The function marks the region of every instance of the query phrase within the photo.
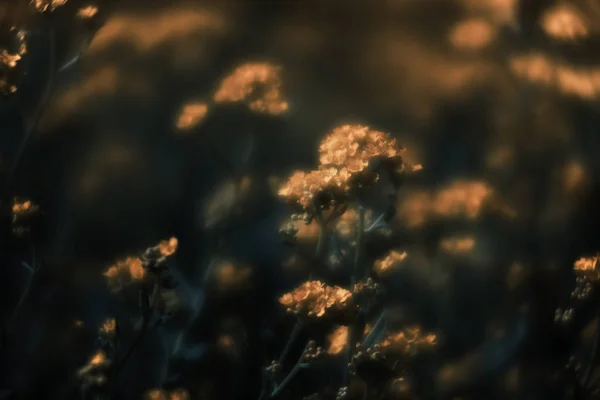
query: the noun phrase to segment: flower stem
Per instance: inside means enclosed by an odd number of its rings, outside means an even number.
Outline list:
[[[24,137],[16,152],[16,154],[7,176],[5,184],[5,195],[7,195],[14,178],[25,149],[26,148],[33,133],[37,127],[45,109],[51,97],[56,71],[56,43],[55,32],[53,28],[50,28],[48,33],[49,47],[49,54],[48,75],[46,85],[39,104],[36,108],[30,122],[25,124],[25,132]]]
[[[303,327],[301,322],[297,321],[287,342],[279,358],[278,363],[281,364],[284,362],[288,355],[294,342],[295,342]]]
[[[590,360],[582,380],[581,384],[581,388],[585,391],[588,384],[591,378],[594,369],[595,369],[599,354],[600,346],[600,316],[597,321],[597,325]]]
[[[286,387],[302,368],[306,367],[307,364],[303,363],[304,358],[306,350],[308,347],[308,342],[300,356],[298,360],[292,369],[289,373],[279,385],[274,389],[270,395],[270,398],[277,396],[282,390],[286,388]]]
[[[351,282],[352,289],[358,279],[361,279],[365,273],[362,267],[362,252],[364,244],[365,218],[365,210],[359,201],[358,207],[357,236],[354,263],[354,273]],[[348,353],[347,357],[349,363],[351,362],[355,352],[357,344],[361,342],[365,324],[365,318],[364,314],[360,309],[354,321],[349,330]],[[345,378],[345,382],[347,386],[350,377],[346,369]],[[360,296],[356,296],[354,301],[360,303]]]

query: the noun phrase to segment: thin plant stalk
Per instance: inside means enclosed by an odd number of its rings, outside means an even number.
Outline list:
[[[279,358],[278,363],[281,364],[284,362],[288,355],[291,349],[293,344],[297,339],[303,327],[302,323],[299,321],[297,321],[287,342]]]
[[[153,295],[152,302],[148,311],[148,312],[143,314],[142,319],[142,326],[136,338],[125,354],[121,362],[117,366],[115,372],[115,376],[118,378],[119,373],[123,370],[129,360],[135,351],[137,347],[141,344],[146,335],[148,331],[153,314],[154,309],[157,301],[158,295],[158,285],[159,284],[155,283],[153,289]]]
[[[365,209],[359,202],[358,207],[357,236],[354,263],[354,273],[351,280],[351,286],[353,287],[357,280],[361,278],[363,274],[362,265],[362,249],[364,245],[365,217]],[[354,323],[350,326],[349,333],[348,349],[347,353],[348,363],[350,363],[356,349],[357,344],[360,343],[364,329],[365,322],[363,313],[359,311]],[[346,375],[345,379],[347,384],[349,379],[349,375],[346,370]]]
[[[308,342],[300,356],[298,360],[292,369],[289,373],[279,385],[274,389],[270,395],[270,398],[277,396],[281,391],[287,387],[287,386],[293,379],[297,374],[306,364],[302,363],[304,359],[305,353],[308,347]]]
[[[39,105],[37,106],[29,124],[25,123],[25,132],[24,137],[15,155],[15,158],[8,173],[5,185],[5,195],[7,195],[15,175],[23,154],[35,129],[36,129],[51,96],[56,72],[56,42],[54,29],[50,28],[48,33],[49,43],[49,61],[47,82]]]
[[[589,383],[594,369],[595,369],[598,358],[600,347],[600,316],[597,321],[597,325],[590,360],[583,377],[581,384],[581,389],[585,390]]]

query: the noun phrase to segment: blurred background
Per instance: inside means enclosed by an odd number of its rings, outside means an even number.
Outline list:
[[[595,0],[487,0],[257,1],[227,0],[169,1],[103,0],[93,4],[73,0],[46,19],[22,22],[18,3],[11,0],[0,11],[4,27],[16,18],[26,26],[30,39],[18,92],[0,104],[0,168],[7,179],[18,157],[10,193],[31,198],[41,207],[43,222],[36,254],[43,262],[17,315],[4,370],[8,387],[21,398],[67,398],[74,381],[73,370],[86,361],[98,324],[111,315],[128,322],[133,314],[107,287],[103,273],[115,260],[175,235],[180,245],[172,267],[177,271],[183,315],[144,342],[132,360],[126,389],[131,399],[160,384],[185,387],[194,399],[257,399],[264,353],[275,359],[292,327],[278,309],[277,297],[306,278],[306,268],[294,261],[293,251],[282,245],[277,231],[290,212],[276,196],[276,187],[295,170],[316,168],[319,141],[338,124],[357,123],[393,134],[405,148],[405,159],[424,166],[400,191],[390,244],[409,253],[403,269],[389,278],[389,305],[399,324],[412,319],[443,333],[447,345],[426,373],[444,398],[565,398],[566,384],[553,376],[572,354],[581,332],[585,356],[590,317],[574,330],[553,335],[554,309],[567,299],[574,282],[570,271],[574,260],[600,251],[600,138],[598,133],[600,86],[600,2]],[[11,245],[3,262],[3,300],[6,316],[12,311],[29,279]],[[291,398],[303,398],[324,384],[307,371],[309,384],[299,385]],[[36,123],[21,158],[18,153],[33,119]],[[333,268],[323,275],[333,280],[345,273]],[[248,87],[258,82],[261,92],[250,99]],[[183,329],[186,343],[173,350]],[[313,240],[315,233],[305,232],[305,240]]]

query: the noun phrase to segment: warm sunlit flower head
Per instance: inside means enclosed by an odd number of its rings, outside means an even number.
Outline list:
[[[100,334],[104,335],[105,336],[114,336],[116,333],[116,319],[112,318],[105,320],[104,322],[100,328]]]
[[[251,283],[252,271],[252,267],[237,264],[229,260],[217,260],[213,268],[215,288],[220,292],[226,293],[240,289],[245,287]]]
[[[12,210],[13,214],[22,214],[34,212],[38,210],[38,206],[33,204],[30,200],[28,200],[21,202],[16,199],[15,199],[12,206]]]
[[[407,226],[412,228],[421,226],[426,223],[431,219],[438,218],[448,218],[463,217],[470,220],[474,220],[480,216],[485,206],[492,197],[494,192],[488,184],[482,181],[472,180],[459,180],[433,193],[423,190],[409,193],[401,199],[398,208],[398,216]]]
[[[599,261],[600,257],[596,256],[594,257],[583,257],[578,260],[575,262],[573,267],[575,271],[580,271],[584,272],[589,271],[594,271],[597,269],[599,265]]]
[[[97,351],[91,358],[89,362],[89,366],[90,365],[96,366],[101,365],[107,362],[107,358],[105,353],[102,351]]]
[[[586,22],[578,11],[568,4],[560,4],[549,9],[542,15],[540,23],[545,33],[551,37],[558,40],[574,40],[587,37],[589,29]]]
[[[277,66],[267,63],[247,63],[237,68],[221,82],[221,84],[213,98],[216,103],[229,103],[246,102],[251,110],[259,113],[277,115],[284,113],[288,108],[288,103],[284,98],[281,92],[282,83],[280,74],[281,68]]]
[[[344,349],[347,345],[348,341],[348,327],[341,325],[336,328],[328,337],[328,341],[329,345],[327,349],[327,353],[333,355],[340,354]]]
[[[98,9],[97,7],[92,5],[88,5],[79,9],[77,12],[77,17],[84,20],[87,19],[93,18],[98,13]]]
[[[162,389],[152,389],[148,391],[147,391],[145,395],[145,399],[148,400],[169,400],[168,392]]]
[[[307,281],[302,284],[291,292],[283,295],[278,301],[286,308],[287,312],[303,317],[316,318],[321,318],[329,316],[342,315],[347,314],[352,302],[352,293],[346,289],[336,286],[329,286],[320,281]]]
[[[177,129],[182,130],[189,130],[199,125],[204,119],[207,114],[208,110],[208,104],[200,102],[202,103],[191,103],[184,105],[177,119],[176,125]]]
[[[509,62],[509,66],[511,70],[518,78],[543,87],[554,89],[565,95],[578,97],[587,100],[596,100],[600,95],[600,68],[594,67],[576,67],[563,62],[556,61],[546,55],[539,53],[533,53],[514,56]]]
[[[187,390],[183,389],[177,389],[170,392],[169,400],[189,400],[190,396]]]
[[[467,10],[477,15],[482,15],[488,18],[496,24],[499,25],[512,25],[516,23],[518,0],[459,0]]]
[[[278,194],[289,203],[306,210],[316,207],[325,205],[332,200],[344,198],[349,189],[349,175],[346,170],[339,170],[336,168],[325,168],[307,173],[300,171],[294,172],[285,184],[279,188]]]
[[[402,263],[407,257],[407,252],[400,252],[392,250],[383,258],[375,261],[373,269],[378,275],[382,275],[387,273],[396,269],[398,265]]]
[[[42,13],[47,12],[52,12],[66,4],[68,0],[31,0],[31,4],[37,11]]]
[[[335,167],[339,169],[345,169],[350,176],[359,174],[366,170],[370,163],[376,159],[382,162],[392,162],[398,167],[402,167],[402,159],[399,154],[403,151],[403,148],[397,144],[395,139],[389,134],[373,130],[365,126],[359,125],[343,125],[334,129],[321,143],[319,149],[320,158],[319,159],[322,166],[326,166]]]
[[[176,252],[178,245],[178,239],[174,237],[169,238],[171,239],[161,241],[158,246],[160,253],[163,257],[167,257],[172,255]]]
[[[475,238],[468,236],[466,237],[452,237],[441,240],[440,245],[441,249],[449,253],[456,254],[462,254],[471,252],[475,246]]]
[[[411,355],[421,350],[426,350],[433,349],[437,344],[437,335],[428,333],[430,334],[423,333],[420,327],[411,327],[396,333],[390,334],[383,339],[379,344],[382,351],[387,351],[395,353],[400,353],[404,355]]]
[[[479,215],[484,204],[491,194],[491,189],[485,182],[471,181],[456,181],[436,194],[433,204],[433,211],[437,214],[443,216],[447,216],[464,214],[469,218],[474,218]]]
[[[484,48],[487,46],[494,40],[497,33],[495,28],[488,20],[481,18],[471,18],[457,23],[451,30],[449,34],[449,42],[454,48],[462,50],[479,50]]]
[[[108,268],[103,274],[106,278],[110,286],[116,291],[120,289],[122,285],[136,281],[140,281],[144,279],[146,275],[146,272],[139,257],[127,257],[127,258],[119,260],[113,265]]]

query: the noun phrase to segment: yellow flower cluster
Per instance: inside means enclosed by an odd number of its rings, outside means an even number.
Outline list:
[[[111,338],[115,336],[116,334],[116,329],[117,327],[116,320],[113,318],[112,318],[105,320],[102,326],[100,327],[99,332],[102,336]]]
[[[144,280],[147,274],[143,259],[144,255],[140,256],[130,256],[120,260],[117,260],[115,264],[109,267],[103,274],[107,279],[110,287],[115,291],[119,291],[123,286],[132,282]],[[173,237],[169,239],[161,241],[155,246],[148,248],[146,252],[157,254],[163,259],[172,255],[176,252],[178,245],[178,239]]]
[[[306,173],[302,171],[296,171],[280,189],[278,193],[281,197],[285,198],[287,202],[301,206],[304,209],[309,209],[318,201],[320,196],[325,200],[332,200],[345,194],[349,189],[349,176],[346,171],[341,171],[335,168],[327,168]]]
[[[405,260],[407,256],[406,252],[401,253],[392,249],[384,258],[375,261],[373,268],[374,272],[380,275],[387,273],[395,269],[399,264]]]
[[[365,126],[359,125],[343,125],[334,129],[322,142],[319,148],[321,166],[333,166],[340,169],[341,172],[351,175],[355,175],[364,171],[373,159],[378,158],[382,160],[394,160],[400,165],[403,163],[399,153],[404,149],[396,143],[396,140],[389,134],[373,130]]]
[[[594,256],[596,257],[583,257],[578,260],[575,262],[573,267],[575,271],[583,271],[581,272],[590,271],[596,271],[598,266],[599,266],[599,261],[600,257],[598,256]]]
[[[35,8],[35,10],[41,13],[48,12],[53,12],[58,8],[64,6],[68,0],[31,0],[30,4]]]
[[[302,284],[291,292],[283,295],[278,301],[286,308],[287,312],[305,317],[320,318],[335,314],[342,315],[347,313],[352,303],[352,292],[338,286],[329,286],[320,281],[307,281]]]
[[[298,205],[304,209],[311,207],[320,199],[318,206],[327,205],[334,200],[344,200],[356,183],[365,187],[377,181],[378,175],[368,169],[375,160],[401,171],[404,166],[399,153],[403,150],[389,134],[372,130],[366,126],[358,125],[344,125],[334,129],[322,142],[319,149],[320,157],[320,165],[317,170],[306,173],[302,171],[295,171],[285,184],[280,189],[278,194],[290,203]]]
[[[117,260],[115,264],[109,267],[103,275],[110,280],[117,279],[138,280],[142,280],[145,275],[145,270],[143,267],[141,259],[138,257],[128,257],[124,259]]]
[[[433,349],[437,344],[437,336],[434,334],[427,334],[423,333],[420,327],[411,327],[399,332],[386,336],[379,344],[380,350],[395,353],[400,353],[404,355],[410,355],[421,350],[426,350]]]
[[[280,68],[271,64],[265,63],[247,63],[237,68],[227,77],[223,81],[212,99],[217,103],[227,103],[246,102],[251,110],[262,114],[279,115],[288,110],[288,103],[283,97],[281,93],[281,85]]]

